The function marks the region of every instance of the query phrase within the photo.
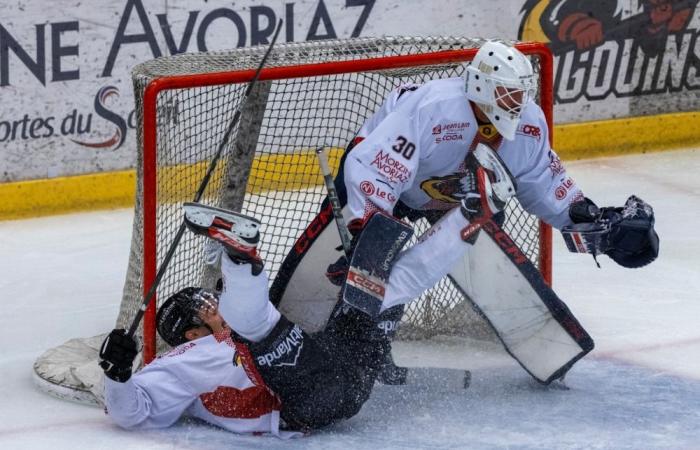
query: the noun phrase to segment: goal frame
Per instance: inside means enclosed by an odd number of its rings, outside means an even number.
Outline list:
[[[155,280],[157,269],[157,226],[156,221],[157,199],[157,123],[158,119],[157,100],[160,93],[167,90],[230,84],[249,83],[257,72],[253,69],[187,75],[167,76],[150,81],[145,88],[143,96],[143,161],[142,165],[143,181],[142,199],[143,211],[143,295],[145,296]],[[452,63],[462,63],[472,60],[478,48],[447,50],[427,53],[319,63],[263,68],[259,76],[259,81],[265,81],[394,69]],[[545,44],[525,42],[514,46],[524,54],[537,56],[539,60],[540,106],[544,112],[549,130],[550,145],[553,140],[553,55]],[[143,358],[146,365],[156,357],[156,335],[155,322],[157,298],[157,292],[145,311],[143,321]],[[546,283],[551,286],[552,280],[551,227],[540,220],[539,225],[539,243],[542,250],[538,256],[538,267]]]

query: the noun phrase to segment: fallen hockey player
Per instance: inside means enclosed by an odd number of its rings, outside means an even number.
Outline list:
[[[190,307],[182,317],[173,317],[175,304],[201,305],[203,298],[213,302],[214,295],[198,288],[187,288],[166,301],[158,312],[158,331],[170,345],[180,345],[132,376],[132,365],[138,346],[123,330],[113,330],[103,344],[100,354],[105,375],[105,399],[108,413],[119,424],[130,429],[170,426],[185,412],[231,430],[241,432],[268,432],[279,435],[281,431],[308,431],[354,416],[368,399],[388,352],[405,304],[436,283],[435,275],[413,276],[416,262],[431,260],[439,254],[443,266],[470,246],[462,238],[462,230],[483,215],[482,207],[502,208],[503,202],[488,201],[475,190],[471,205],[451,211],[416,245],[399,254],[410,227],[386,215],[378,214],[369,230],[383,230],[386,234],[382,245],[389,250],[381,260],[392,272],[384,288],[384,306],[376,316],[370,316],[339,301],[337,313],[323,332],[310,335],[279,313],[268,299],[268,279],[257,251],[260,224],[257,220],[235,213],[196,204],[185,204],[185,222],[191,230],[221,243],[227,252],[221,259],[223,288],[217,309],[232,331],[232,340],[221,339],[226,333],[204,321],[202,307]],[[236,415],[251,407],[242,403],[246,396],[224,396],[229,405],[223,407],[214,400],[205,401],[228,389],[242,390],[257,386],[260,404],[251,408],[257,415],[241,417]],[[226,357],[230,344],[236,345],[236,358]],[[490,178],[483,178],[482,186],[491,184]],[[213,402],[220,406],[214,413],[210,407]]]
[[[218,312],[218,298],[214,293],[195,288],[185,288],[165,301],[157,313],[157,332],[173,349],[131,376],[133,361],[137,354],[137,344],[121,330],[112,331],[103,345],[101,366],[105,369],[105,405],[109,417],[120,426],[129,429],[143,429],[168,427],[184,416],[196,417],[216,426],[237,433],[269,433],[286,439],[300,433],[281,431],[279,421],[279,399],[263,385],[256,385],[241,366],[234,366],[235,348],[231,338],[231,330]]]

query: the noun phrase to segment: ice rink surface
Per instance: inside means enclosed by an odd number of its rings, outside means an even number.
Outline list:
[[[648,267],[636,270],[621,269],[606,257],[600,257],[601,270],[588,255],[567,254],[560,236],[555,232],[554,287],[595,340],[597,349],[573,367],[563,384],[541,387],[513,362],[504,356],[470,355],[473,379],[468,390],[432,385],[428,379],[409,387],[379,386],[358,416],[305,438],[286,443],[271,437],[238,436],[188,419],[165,431],[129,432],[118,429],[100,409],[60,401],[34,389],[31,376],[33,360],[45,350],[74,337],[87,337],[111,330],[118,310],[129,249],[132,214],[131,210],[106,211],[0,223],[0,422],[0,449],[41,449],[308,448],[415,448],[608,449],[700,449],[700,240],[696,225],[700,216],[700,150],[688,150],[567,163],[569,171],[586,193],[601,206],[622,205],[629,194],[636,194],[654,206],[661,243],[660,258]]]

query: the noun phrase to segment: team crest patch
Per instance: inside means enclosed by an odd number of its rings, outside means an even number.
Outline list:
[[[432,177],[422,182],[420,186],[423,191],[431,198],[446,203],[456,203],[460,202],[467,192],[467,188],[471,186],[472,182],[470,174],[463,172],[458,172],[446,176],[436,177]]]
[[[483,124],[485,125],[480,125],[478,129],[479,130],[479,134],[485,139],[489,140],[494,138],[494,137],[498,136],[498,133],[495,127],[491,124]]]

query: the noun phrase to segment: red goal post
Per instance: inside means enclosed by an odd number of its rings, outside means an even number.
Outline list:
[[[181,166],[186,166],[195,173],[204,173],[191,167],[206,160],[206,156],[182,161],[163,159],[162,151],[177,147],[166,141],[179,139],[164,129],[170,122],[164,109],[164,96],[171,95],[170,107],[178,114],[182,114],[182,102],[195,97],[182,93],[209,87],[232,86],[245,86],[254,76],[255,70],[250,68],[193,73],[187,73],[186,61],[175,56],[167,58],[166,64],[176,66],[182,61],[181,73],[170,73],[169,69],[160,74],[151,67],[150,79],[139,94],[140,85],[135,71],[135,88],[142,104],[136,107],[140,117],[139,134],[142,153],[139,170],[139,186],[134,229],[141,227],[142,235],[135,237],[140,243],[132,242],[132,258],[140,258],[140,290],[135,291],[129,287],[129,280],[125,287],[123,303],[139,303],[152,284],[163,252],[172,239],[172,234],[163,222],[182,220],[176,210],[178,204],[191,199],[194,190],[186,192],[196,184],[194,180],[186,181],[182,190],[176,188],[174,193],[165,192],[163,177],[179,176]],[[269,67],[262,69],[260,81],[274,84],[286,80],[317,80],[343,74],[389,71],[394,72],[421,73],[421,69],[431,70],[435,67],[455,67],[472,59],[477,51],[479,41],[469,42],[473,47],[457,48],[461,40],[445,41],[444,46],[452,48],[417,53],[375,56],[370,52],[362,52],[334,61],[305,61],[303,44],[282,44],[275,48],[271,56]],[[537,60],[539,83],[539,103],[545,113],[552,137],[552,54],[545,45],[536,43],[516,43],[517,48],[525,54]],[[551,229],[541,221],[538,226],[539,251],[535,261],[549,284],[552,276],[551,245]],[[143,325],[144,361],[148,362],[156,355],[155,309],[158,302],[153,300],[146,312]],[[201,264],[203,249],[182,249],[191,255],[180,258],[178,269],[169,270],[174,278],[182,274],[183,259],[193,265]],[[158,289],[157,300],[162,301],[163,297],[186,285],[172,280]],[[193,115],[181,120],[191,121],[194,133],[210,133],[197,126]],[[202,102],[227,102],[207,93],[202,93]],[[210,143],[202,143],[202,148],[218,145],[216,133],[211,133]],[[247,57],[248,67],[254,67],[255,53],[241,54]],[[222,204],[216,198],[227,194],[208,194],[208,202]],[[247,185],[247,197],[264,188]],[[301,55],[298,63],[284,58],[289,54]],[[208,106],[191,106],[193,112],[206,110]],[[228,123],[228,113],[220,116],[222,126]],[[162,212],[167,209],[171,215],[166,219]],[[370,47],[381,47],[375,39]],[[136,311],[127,307],[125,314]],[[234,134],[242,132],[242,124]],[[240,136],[235,136],[231,148]],[[192,271],[199,272],[199,268],[191,267]],[[308,209],[318,207],[310,203]],[[287,238],[280,232],[279,239]],[[122,321],[131,320],[126,315]],[[282,98],[292,94],[283,93]],[[256,165],[258,171],[263,163]]]

